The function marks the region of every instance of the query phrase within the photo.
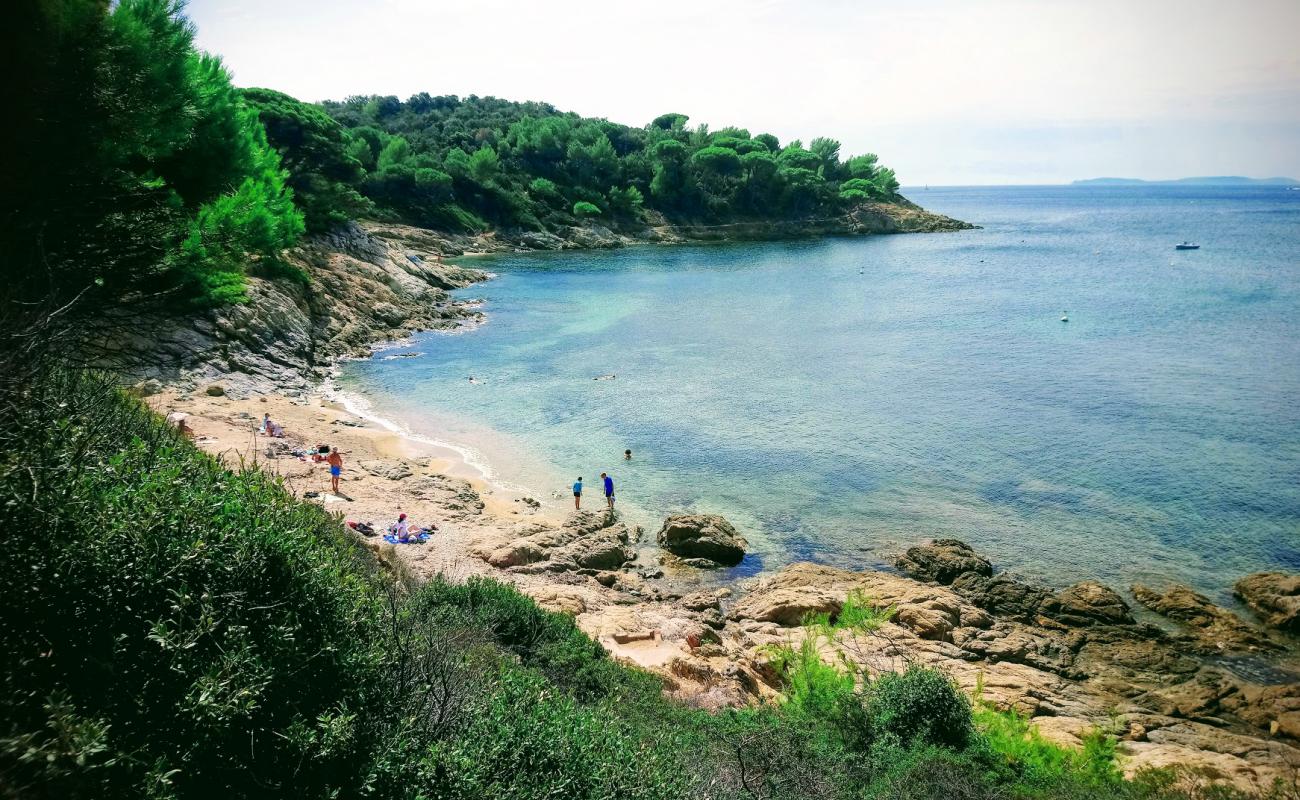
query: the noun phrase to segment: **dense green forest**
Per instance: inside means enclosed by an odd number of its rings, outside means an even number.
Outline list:
[[[476,231],[501,226],[540,230],[595,220],[614,226],[641,223],[649,210],[670,220],[721,223],[743,220],[797,219],[837,213],[867,200],[898,200],[896,176],[871,153],[841,160],[840,143],[827,137],[781,144],[774,136],[731,127],[711,132],[706,124],[689,128],[685,114],[665,113],[641,128],[561,112],[544,103],[519,103],[493,98],[415,95],[404,102],[393,96],[356,97],[312,107],[268,89],[247,89],[243,96],[258,110],[272,143],[281,151],[310,226],[318,229],[348,215],[375,214],[429,227]]]

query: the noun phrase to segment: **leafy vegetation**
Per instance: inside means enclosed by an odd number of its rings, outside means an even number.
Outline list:
[[[544,231],[596,218],[612,226],[644,224],[648,210],[674,221],[721,223],[743,220],[783,220],[838,213],[867,200],[898,200],[895,174],[868,154],[841,161],[838,142],[825,138],[782,145],[770,133],[753,136],[743,128],[688,128],[685,114],[665,114],[641,129],[562,112],[544,103],[517,103],[495,98],[415,95],[404,102],[393,96],[356,97],[322,105],[339,126],[324,125],[320,109],[267,90],[250,89],[244,95],[261,110],[270,138],[294,176],[291,182],[313,226],[363,212],[351,189],[374,203],[373,213],[427,227],[478,230],[494,225]],[[283,127],[280,120],[311,120],[304,136],[300,122]],[[320,181],[321,162],[336,166]]]
[[[243,298],[243,276],[253,263],[274,258],[304,230],[277,153],[267,143],[262,125],[235,88],[219,59],[194,49],[192,25],[180,14],[179,0],[125,0],[111,5],[95,0],[20,0],[12,21],[23,34],[6,52],[14,82],[6,129],[3,183],[8,196],[23,199],[4,210],[0,241],[14,275],[47,277],[4,286],[7,311],[43,304],[58,306],[79,297],[88,308],[103,303],[145,302],[160,296],[171,302],[230,303]]]

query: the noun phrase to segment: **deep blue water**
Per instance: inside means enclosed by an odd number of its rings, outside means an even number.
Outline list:
[[[1300,568],[1300,193],[1276,188],[1116,187],[1001,187],[916,190],[909,195],[924,206],[984,226],[969,232],[789,243],[634,248],[612,252],[520,255],[483,261],[500,278],[461,292],[484,300],[489,322],[470,333],[421,336],[418,358],[353,363],[343,384],[367,393],[378,410],[445,439],[475,438],[501,476],[550,497],[581,473],[594,491],[599,471],[612,472],[629,513],[651,525],[668,512],[687,509],[723,512],[745,531],[755,549],[750,570],[807,558],[855,568],[880,563],[906,545],[937,536],[961,537],[1003,567],[1056,584],[1094,576],[1113,583],[1183,581],[1222,598],[1236,577],[1262,568]],[[500,440],[485,446],[478,425],[501,431]],[[1174,252],[1184,238],[1201,242],[1200,251]]]

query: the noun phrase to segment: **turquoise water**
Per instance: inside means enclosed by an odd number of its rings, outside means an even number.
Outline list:
[[[484,299],[488,323],[468,333],[419,336],[415,358],[352,363],[343,385],[366,393],[378,411],[454,442],[483,425],[502,434],[488,458],[501,476],[549,497],[581,473],[594,491],[599,471],[610,471],[629,514],[651,526],[669,512],[689,509],[724,513],[747,533],[755,550],[741,573],[808,559],[851,567],[876,566],[910,543],[938,536],[960,537],[1007,569],[1058,585],[1093,576],[1113,583],[1182,581],[1223,598],[1236,577],[1263,568],[1300,569],[1300,193],[1276,189],[1016,187],[932,189],[911,194],[926,207],[985,226],[970,232],[790,243],[635,248],[611,252],[519,255],[484,261],[500,277],[460,293]],[[1199,240],[1201,251],[1174,252],[1174,242]]]

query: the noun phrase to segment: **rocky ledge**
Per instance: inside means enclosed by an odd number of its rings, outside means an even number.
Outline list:
[[[417,229],[379,231],[378,227],[349,224],[331,234],[312,237],[285,254],[286,262],[307,279],[248,277],[248,301],[184,318],[159,319],[138,327],[136,337],[123,343],[123,349],[142,354],[133,360],[139,390],[147,395],[167,385],[189,390],[214,386],[235,396],[273,392],[300,394],[317,386],[339,358],[370,356],[373,343],[399,340],[421,330],[453,328],[475,320],[479,312],[450,298],[449,291],[488,278],[488,273],[442,262],[441,251]]]
[[[1138,611],[1120,592],[1090,580],[1057,591],[996,572],[989,560],[958,540],[941,540],[911,548],[897,560],[901,574],[881,571],[856,572],[803,562],[732,587],[700,585],[700,571],[675,574],[635,566],[640,531],[629,532],[611,518],[582,514],[558,529],[540,523],[527,536],[489,541],[476,554],[512,573],[563,572],[561,584],[527,588],[543,605],[569,612],[616,656],[659,672],[682,700],[707,706],[741,705],[776,696],[781,686],[771,660],[774,645],[799,642],[809,615],[837,616],[850,593],[859,593],[891,616],[879,632],[861,637],[840,633],[840,654],[876,673],[918,664],[939,668],[988,703],[1029,716],[1045,737],[1075,747],[1089,731],[1098,727],[1117,736],[1126,769],[1182,764],[1209,778],[1255,787],[1300,766],[1300,659],[1295,640],[1282,630],[1291,583],[1272,576],[1243,587],[1277,628],[1259,627],[1186,587],[1132,587],[1131,596],[1148,611]],[[744,542],[726,521],[673,517],[665,522],[658,543],[667,550],[701,538]]]

